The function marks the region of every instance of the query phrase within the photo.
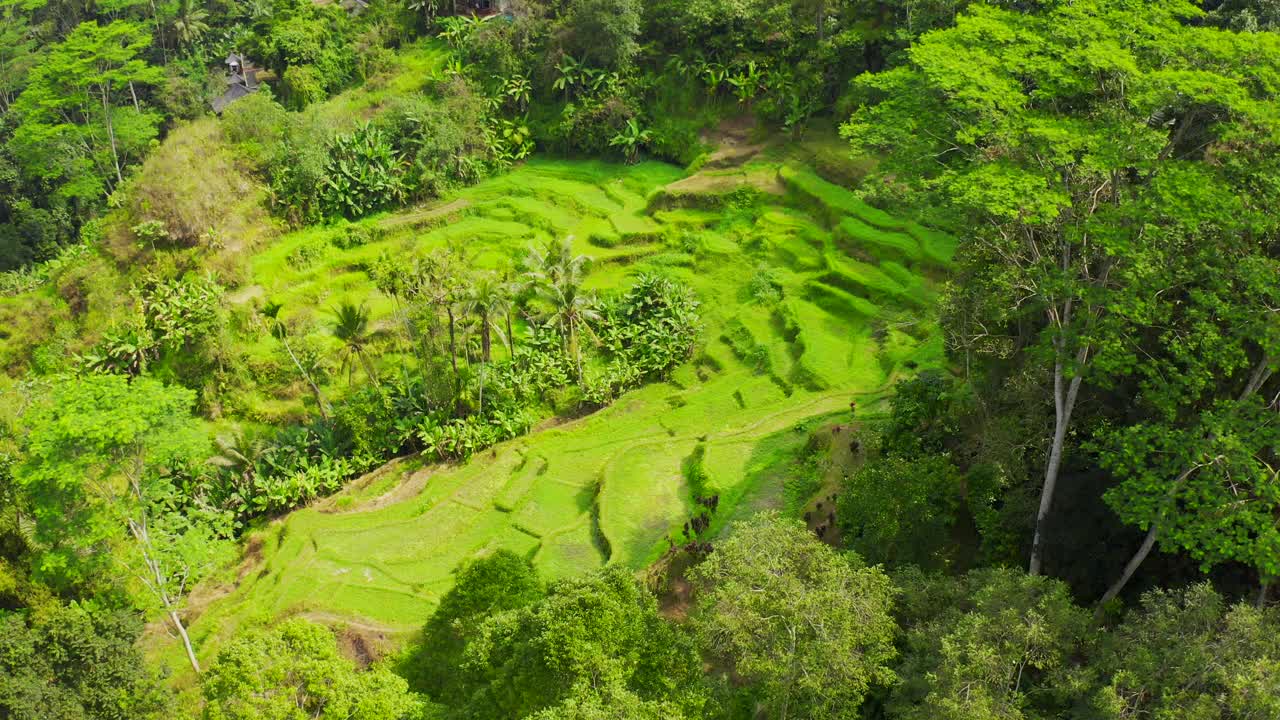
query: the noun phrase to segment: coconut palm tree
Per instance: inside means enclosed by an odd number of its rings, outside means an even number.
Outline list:
[[[380,384],[368,357],[367,349],[372,337],[369,327],[369,312],[365,306],[345,301],[332,310],[333,320],[331,332],[343,345],[341,352],[342,367],[347,370],[349,383],[356,362],[362,365],[367,374],[376,387],[380,388]]]
[[[583,378],[581,344],[581,334],[584,329],[589,329],[588,323],[598,321],[600,317],[594,296],[583,290],[580,274],[566,273],[561,275],[557,281],[544,283],[539,289],[539,295],[552,309],[551,317],[555,320],[565,351],[574,358],[577,378],[580,384]]]
[[[426,257],[420,267],[419,278],[420,294],[429,304],[445,311],[447,318],[451,366],[455,382],[455,392],[458,386],[459,376],[457,357],[457,319],[455,311],[462,293],[465,263],[452,249],[448,251],[437,251]]]
[[[242,491],[251,485],[261,464],[271,450],[271,444],[267,435],[252,428],[238,430],[230,436],[219,436],[214,440],[220,452],[211,459],[211,463],[226,470],[233,476],[238,490]]]
[[[199,0],[178,0],[173,21],[173,34],[182,45],[189,47],[197,41],[210,29],[207,23],[208,13],[201,5]]]
[[[551,241],[543,248],[532,248],[525,261],[524,266],[534,293],[552,308],[551,317],[556,321],[564,351],[574,357],[579,383],[582,379],[580,334],[587,322],[599,319],[594,296],[583,291],[583,283],[590,260],[586,255],[574,255],[571,237],[560,241]]]
[[[572,284],[580,284],[586,273],[591,259],[585,255],[575,255],[572,246],[572,236],[562,240],[551,240],[543,247],[532,246],[524,261],[523,268],[528,275],[530,287],[535,287],[539,285],[553,285],[566,281]]]
[[[462,305],[463,312],[475,317],[479,326],[481,346],[481,357],[483,362],[491,362],[491,339],[494,320],[508,313],[512,302],[508,287],[492,273],[485,273],[476,278],[463,294]]]

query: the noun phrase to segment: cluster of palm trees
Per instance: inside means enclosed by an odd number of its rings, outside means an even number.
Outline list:
[[[416,320],[415,310],[428,310],[442,334],[446,330],[455,394],[461,390],[460,354],[479,377],[479,410],[483,413],[485,384],[496,340],[505,346],[509,357],[515,357],[514,315],[519,312],[527,322],[552,327],[560,338],[562,353],[571,360],[578,383],[583,379],[583,337],[600,318],[595,296],[583,288],[590,258],[574,253],[571,238],[532,247],[517,269],[517,274],[470,270],[465,251],[455,248],[406,261],[400,258],[385,258],[374,274],[379,289],[396,301],[395,322],[424,365],[430,352],[423,339],[435,331]],[[386,331],[374,327],[367,304],[344,300],[330,309],[329,332],[340,344],[338,355],[340,371],[347,373],[349,385],[357,368],[361,368],[375,387],[382,389],[371,348]],[[270,303],[264,311],[274,336],[281,341],[292,362],[313,393],[322,415],[327,415],[329,406],[311,372],[299,359],[290,342],[284,323],[279,320],[280,305]]]

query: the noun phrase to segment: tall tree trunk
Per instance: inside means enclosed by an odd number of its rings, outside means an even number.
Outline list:
[[[128,526],[137,543],[150,577],[143,581],[153,590],[181,638],[189,661],[194,671],[199,674],[201,670],[188,634],[177,612],[177,608],[166,587],[166,578],[155,555],[148,532],[145,513],[146,509],[141,509],[142,517],[140,521],[129,518]],[[142,493],[139,479],[133,476],[130,481],[136,500],[140,506],[146,504]]]
[[[113,125],[111,118],[110,107],[108,98],[109,92],[109,84],[102,86],[102,103],[104,115],[104,120],[108,133],[116,177],[118,184],[123,182],[121,167]]]
[[[1218,460],[1221,455],[1207,461],[1194,463],[1180,474],[1171,485],[1162,503],[1161,515],[1154,519],[1143,542],[1133,556],[1126,565],[1121,575],[1104,594],[1098,604],[1097,615],[1101,614],[1104,605],[1119,595],[1142,563],[1149,555],[1157,538],[1159,524],[1163,518],[1163,514],[1169,503],[1173,501],[1179,488],[1195,471]]]
[[[1104,610],[1105,606],[1119,594],[1127,584],[1138,568],[1147,557],[1154,546],[1158,532],[1158,522],[1152,522],[1145,538],[1137,551],[1126,565],[1121,575],[1107,590],[1099,601],[1095,615],[1100,616]]]
[[[456,345],[456,320],[451,306],[446,307],[448,316],[449,330],[449,340],[451,359],[451,364],[456,386],[458,381],[458,371]]]
[[[583,376],[579,334],[577,331],[576,324],[571,320],[569,324],[569,340],[575,360],[576,372],[578,382],[581,387],[583,381]]]
[[[171,621],[177,630],[183,643],[188,659],[194,670],[198,675],[201,671],[201,669],[188,634],[176,611],[177,610],[169,610],[169,616]]]
[[[507,339],[508,343],[509,355],[514,359],[514,338],[512,332],[511,313],[509,309],[505,316],[505,322]]]
[[[1272,371],[1269,365],[1270,358],[1264,355],[1251,373],[1244,389],[1243,389],[1238,401],[1242,402],[1258,391],[1266,382],[1270,378]]]
[[[366,373],[377,389],[381,390],[381,386],[378,378],[366,354],[362,351],[357,353],[357,354]]]
[[[325,420],[329,419],[327,404],[318,386],[302,365],[292,350],[286,338],[281,334],[281,340],[287,352],[302,376],[308,384],[317,403],[318,408],[321,415]]]
[[[824,39],[824,29],[826,10],[826,4],[825,0],[818,0],[817,4],[816,19],[816,30],[817,40],[820,44]]]
[[[1044,526],[1050,511],[1059,475],[1066,436],[1082,379],[1083,363],[1087,357],[1088,346],[1081,348],[1077,355],[1076,373],[1070,380],[1066,381],[1061,349],[1061,336],[1055,343],[1058,347],[1054,370],[1055,427],[1047,463],[1035,528],[1029,570],[1031,575],[1038,575],[1042,572]]]
[[[482,359],[485,363],[490,362],[491,350],[491,338],[490,321],[488,315],[482,315],[480,319],[481,323]]]

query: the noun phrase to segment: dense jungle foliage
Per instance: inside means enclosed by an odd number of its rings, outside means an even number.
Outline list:
[[[1229,720],[1280,717],[1280,173],[1280,6],[1270,0],[103,0],[0,0],[0,717],[77,719],[775,718]]]

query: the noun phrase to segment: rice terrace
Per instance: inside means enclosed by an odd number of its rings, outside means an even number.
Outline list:
[[[847,419],[852,398],[874,413],[897,369],[940,363],[941,341],[926,311],[955,246],[952,238],[881,213],[787,156],[784,147],[727,168],[707,169],[691,176],[659,162],[627,167],[590,162],[536,160],[441,203],[444,213],[428,209],[368,222],[391,228],[355,253],[327,254],[324,267],[297,274],[276,272],[274,259],[313,239],[313,234],[279,240],[260,262],[272,270],[261,279],[297,296],[370,292],[369,279],[358,273],[341,276],[333,288],[334,270],[398,247],[448,243],[451,237],[473,238],[476,265],[497,264],[550,237],[573,237],[575,250],[593,259],[587,284],[602,289],[623,284],[636,273],[662,269],[695,287],[706,326],[699,355],[663,381],[630,393],[606,409],[508,441],[460,465],[426,465],[414,459],[398,461],[312,508],[296,512],[250,536],[259,557],[202,591],[218,595],[191,628],[195,639],[215,638],[244,622],[300,613],[404,634],[418,628],[450,582],[459,561],[499,547],[529,556],[548,577],[571,576],[612,562],[638,570],[658,559],[695,511],[694,492],[721,497],[714,526],[755,510],[805,505],[820,486],[784,487],[793,457],[813,426]],[[700,487],[690,487],[687,469],[696,452],[707,474]],[[763,282],[782,298],[771,306],[750,301]],[[735,203],[763,206],[756,212],[735,211]],[[697,259],[686,247],[706,248]],[[425,215],[434,227],[415,227]]]

